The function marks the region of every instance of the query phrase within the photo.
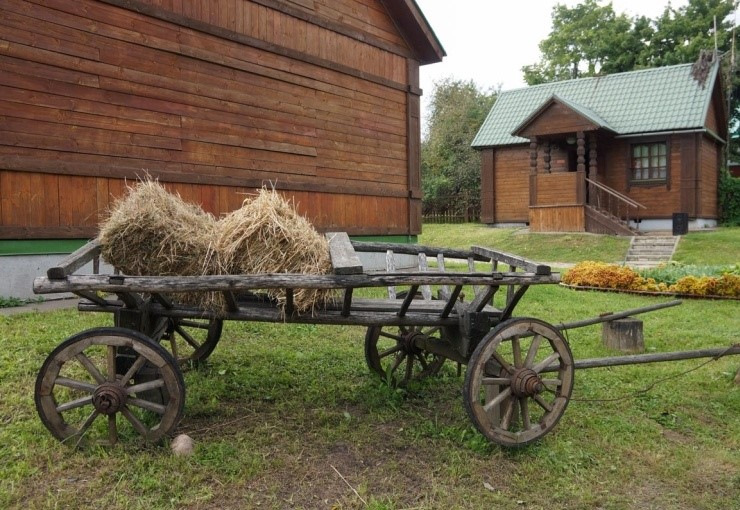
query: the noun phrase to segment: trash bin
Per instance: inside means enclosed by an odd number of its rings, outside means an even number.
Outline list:
[[[675,236],[688,234],[688,213],[673,213],[672,218],[672,234]]]

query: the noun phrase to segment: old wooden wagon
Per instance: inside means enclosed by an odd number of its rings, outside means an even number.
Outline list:
[[[458,250],[409,245],[351,242],[345,233],[328,234],[334,271],[333,275],[275,274],[196,276],[130,276],[119,274],[76,274],[77,270],[98,257],[101,248],[95,240],[76,252],[34,282],[35,293],[73,292],[81,297],[80,310],[113,313],[114,326],[85,330],[63,341],[47,358],[38,375],[35,390],[36,407],[43,423],[61,441],[76,444],[93,441],[111,444],[137,435],[154,442],[174,431],[182,416],[186,397],[182,367],[204,361],[218,344],[224,320],[367,326],[364,349],[368,367],[389,383],[400,384],[438,373],[446,360],[468,365],[463,386],[464,405],[472,422],[488,439],[505,446],[519,446],[537,440],[552,430],[566,409],[573,388],[574,369],[716,355],[731,352],[723,349],[575,361],[561,330],[617,318],[636,311],[554,326],[540,319],[517,317],[514,310],[531,285],[556,284],[560,278],[549,266],[483,247]],[[307,314],[296,314],[291,297],[297,289],[337,289],[337,299],[329,306]],[[220,313],[178,303],[178,293],[215,292],[223,294],[228,310]],[[356,251],[386,254],[387,272],[365,272]],[[419,270],[396,271],[393,263],[395,253],[418,256]],[[281,306],[263,296],[263,290],[284,288],[287,301]],[[492,306],[494,294],[505,288],[506,296],[502,309]],[[363,297],[375,289],[387,289],[388,298]],[[465,269],[452,272],[450,258]],[[427,258],[435,259],[434,267],[428,267]]]

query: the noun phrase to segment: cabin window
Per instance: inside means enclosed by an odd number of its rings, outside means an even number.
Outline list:
[[[632,145],[631,170],[631,180],[634,183],[647,182],[659,182],[667,180],[667,167],[668,163],[667,154],[667,144],[664,142],[654,143],[638,144]]]

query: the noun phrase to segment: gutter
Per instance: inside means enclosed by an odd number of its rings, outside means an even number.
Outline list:
[[[712,130],[705,128],[698,128],[700,129],[680,130],[638,133],[618,135],[613,138],[617,139],[621,139],[637,137],[656,136],[661,136],[679,134],[704,133],[708,135],[723,144],[728,143]]]

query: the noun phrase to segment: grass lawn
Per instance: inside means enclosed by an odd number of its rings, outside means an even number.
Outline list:
[[[700,360],[577,371],[571,403],[554,431],[537,443],[515,451],[489,444],[473,427],[464,410],[461,397],[462,380],[448,362],[441,377],[423,381],[405,390],[391,389],[368,372],[363,355],[364,328],[227,322],[220,344],[205,367],[185,373],[187,396],[185,415],[177,431],[193,436],[197,445],[192,457],[174,457],[165,447],[124,443],[112,448],[93,447],[80,452],[53,439],[37,417],[33,402],[33,384],[44,359],[64,338],[87,328],[111,324],[109,315],[63,311],[0,317],[0,508],[213,509],[231,508],[422,509],[470,508],[533,509],[740,509],[740,386],[732,382],[740,364],[740,357],[726,357],[683,375],[704,362]],[[681,306],[643,315],[647,351],[655,352],[728,346],[739,341],[740,307],[736,301],[687,300]],[[554,324],[656,303],[664,299],[595,292],[578,292],[553,285],[531,288],[518,307],[517,315],[538,317]],[[465,226],[478,237],[466,240],[452,226],[443,240],[441,226],[426,230],[421,241],[430,244],[486,244],[541,260],[575,261],[580,255],[558,250],[525,253],[516,246],[485,241],[494,230]],[[601,345],[599,325],[570,331],[567,337],[576,359],[613,355]],[[510,231],[502,237],[515,244],[517,235]],[[595,248],[607,258],[613,250]]]

